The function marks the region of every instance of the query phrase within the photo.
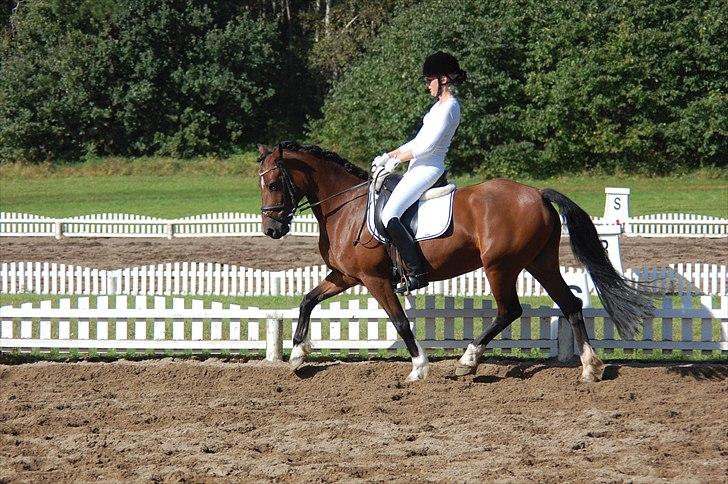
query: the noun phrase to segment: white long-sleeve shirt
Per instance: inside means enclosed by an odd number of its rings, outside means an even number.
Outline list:
[[[456,130],[460,122],[460,107],[456,98],[453,97],[444,102],[439,101],[435,103],[424,117],[422,126],[415,138],[399,147],[400,152],[411,150],[413,154],[413,158],[410,163],[410,167],[422,164],[441,166],[444,171],[444,159]]]

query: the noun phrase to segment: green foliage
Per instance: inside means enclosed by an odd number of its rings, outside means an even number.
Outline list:
[[[367,47],[387,24],[396,6],[416,4],[416,0],[382,0],[375,2],[363,2],[355,0],[344,0],[336,3],[331,6],[329,25],[324,24],[319,20],[320,13],[309,13],[306,17],[308,27],[313,33],[315,40],[311,47],[309,56],[312,66],[321,70],[326,79],[335,80],[351,65],[357,61],[365,51]]]
[[[7,0],[0,3],[0,33],[4,29],[10,27],[9,23],[12,11],[15,5]]]
[[[728,162],[728,53],[728,26],[724,4],[716,0],[648,0],[614,2],[587,0],[572,2],[532,0],[435,0],[401,10],[363,58],[336,83],[322,110],[323,117],[309,124],[311,136],[320,143],[362,162],[413,137],[430,100],[417,80],[423,58],[438,48],[454,53],[468,72],[468,82],[461,88],[462,123],[447,159],[453,172],[479,172],[483,175],[541,176],[592,169],[614,172],[664,173],[698,167],[725,167]]]
[[[461,92],[463,121],[448,157],[451,171],[486,176],[543,176],[584,171],[657,174],[704,168],[725,169],[728,159],[728,14],[721,0],[578,0],[569,3],[558,0],[384,0],[380,2],[333,1],[326,26],[324,4],[302,0],[282,2],[221,0],[212,4],[202,0],[36,0],[23,2],[11,19],[13,1],[0,9],[0,161],[90,160],[97,156],[173,155],[180,157],[233,153],[258,141],[273,142],[283,138],[300,137],[307,116],[321,115],[308,123],[309,139],[362,162],[413,137],[431,100],[418,80],[422,58],[437,48],[454,52],[470,75]]]
[[[238,145],[260,139],[265,130],[275,88],[269,80],[279,75],[279,68],[269,60],[277,55],[276,29],[251,17],[234,2],[222,2],[213,9],[202,0],[131,0],[123,3],[61,0],[40,0],[23,6],[14,35],[6,37],[0,50],[0,159],[26,160],[73,159],[96,154],[169,154],[183,157],[199,154],[228,152]]]

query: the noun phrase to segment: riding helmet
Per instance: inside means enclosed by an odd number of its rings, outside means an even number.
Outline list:
[[[446,76],[454,83],[459,84],[465,81],[467,72],[461,69],[457,60],[453,55],[439,51],[428,56],[424,62],[423,67],[423,77],[431,77]]]

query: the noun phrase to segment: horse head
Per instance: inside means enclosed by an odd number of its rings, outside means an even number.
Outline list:
[[[278,239],[286,235],[290,230],[291,221],[301,199],[302,195],[286,165],[283,157],[284,151],[281,145],[272,151],[264,145],[258,145],[260,156],[258,160],[260,164],[259,171],[262,204],[261,208],[263,233],[274,239]]]

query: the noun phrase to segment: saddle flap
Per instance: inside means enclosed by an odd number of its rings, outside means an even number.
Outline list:
[[[378,194],[374,208],[374,219],[376,230],[386,238],[386,228],[383,224],[381,218],[381,212],[388,201],[395,187],[402,180],[402,175],[396,174],[391,174],[386,177]],[[410,232],[414,237],[417,232],[417,202],[406,210],[400,219],[402,223]]]
[[[450,227],[452,219],[452,205],[454,194],[456,188],[454,184],[448,184],[444,174],[433,187],[426,192],[420,199],[407,209],[401,218],[403,225],[409,229],[415,240],[424,240],[438,237],[447,232]],[[369,230],[377,240],[383,243],[389,243],[386,229],[381,221],[381,212],[395,187],[401,181],[402,176],[398,174],[391,174],[383,181],[381,191],[377,194],[370,190],[369,201],[369,213],[367,217],[367,222]],[[428,215],[423,218],[418,216],[420,210]]]

